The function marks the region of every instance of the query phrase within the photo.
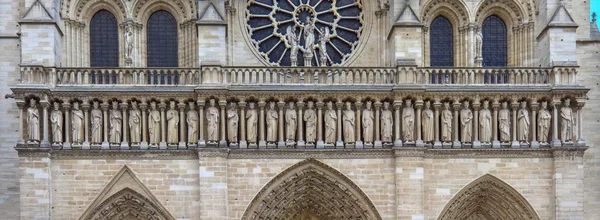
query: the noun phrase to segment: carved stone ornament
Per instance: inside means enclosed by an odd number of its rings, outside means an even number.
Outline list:
[[[461,138],[462,142],[467,143],[468,143],[472,142],[473,132],[472,133],[473,123],[473,114],[470,108],[469,107],[469,102],[465,100],[464,104],[464,108],[463,108],[460,113],[461,133]]]
[[[366,107],[363,111],[362,116],[363,138],[364,142],[368,144],[373,143],[374,139],[374,133],[373,135],[374,129],[374,119],[375,121],[374,114],[372,108],[372,102],[368,101],[365,106]],[[384,119],[383,114],[382,116],[382,122]]]
[[[52,141],[53,143],[57,143],[59,144],[63,142],[62,136],[63,122],[63,114],[61,110],[58,102],[54,102],[53,105],[54,109],[51,113],[50,119],[52,131]]]
[[[166,112],[167,128],[167,143],[170,144],[176,144],[180,141],[178,139],[179,133],[178,135],[179,121],[179,114],[177,110],[176,109],[176,103],[173,101],[171,101],[169,110]]]
[[[551,114],[547,109],[547,102],[542,102],[541,108],[540,109],[538,113],[538,138],[541,143],[546,143],[550,140],[548,140],[549,132],[551,128]]]
[[[72,117],[71,120],[72,140],[72,143],[79,144],[83,142],[84,140],[84,116],[83,111],[79,108],[79,104],[80,103],[77,102],[73,103]]]
[[[307,105],[307,108],[304,113],[304,118],[306,129],[306,143],[314,144],[316,141],[317,120],[317,114],[315,110],[314,109],[314,104],[311,100]]]
[[[507,142],[511,141],[510,136],[510,125],[511,127],[510,118],[510,112],[508,108],[508,103],[503,101],[502,105],[502,109],[498,111],[498,121],[499,133],[500,141],[503,142]]]
[[[149,140],[149,144],[152,145],[157,145],[160,143],[161,133],[161,117],[160,113],[157,109],[157,103],[155,102],[151,102],[149,112],[148,120]]]
[[[39,121],[40,123],[40,117],[39,110],[37,104],[37,100],[33,99],[31,99],[29,108],[27,110],[27,129],[29,140],[30,142],[37,143],[40,141],[40,129],[39,131],[40,126]]]
[[[94,101],[93,106],[93,107],[91,111],[91,143],[94,144],[98,144],[102,143],[102,136],[103,118],[103,114],[101,110],[99,108],[99,103]]]
[[[403,139],[408,142],[416,140],[414,139],[415,121],[415,116],[414,109],[412,106],[412,100],[408,99],[406,101],[406,106],[403,110],[402,115],[402,129]]]
[[[350,101],[345,103],[346,107],[346,108],[343,112],[343,126],[342,130],[344,135],[344,142],[347,143],[354,143],[355,141],[355,122],[356,124],[355,112],[352,110]]]
[[[270,102],[269,104],[269,108],[266,113],[267,134],[267,142],[272,143],[276,143],[277,141],[277,132],[278,122],[279,116],[276,109],[275,108],[275,102]]]
[[[336,138],[337,124],[338,117],[335,110],[333,108],[333,104],[332,102],[328,102],[326,111],[324,112],[325,116],[324,115],[325,127],[325,143],[330,144],[330,143],[334,143],[336,142]]]
[[[296,139],[297,119],[297,113],[295,109],[294,108],[294,104],[295,103],[291,102],[287,105],[289,105],[289,107],[286,111],[285,115],[286,129],[286,139],[289,141],[293,141]]]
[[[392,135],[393,133],[393,117],[392,112],[393,111],[389,110],[390,104],[389,102],[384,102],[383,106],[383,110],[381,112],[381,139],[383,143],[392,143],[393,139]]]
[[[251,101],[248,105],[248,109],[246,113],[246,118],[247,122],[246,127],[247,125],[247,139],[248,143],[257,143],[258,119],[258,112],[255,107],[255,103]]]
[[[574,117],[573,112],[570,105],[570,101],[569,99],[565,99],[563,105],[564,106],[560,109],[561,135],[561,140],[564,142],[572,142],[573,138],[574,130],[573,132],[574,126]]]
[[[237,108],[237,105],[234,103],[230,103],[229,107],[227,111],[227,133],[228,141],[231,143],[237,143],[238,141],[239,120],[240,120]]]
[[[187,138],[188,138],[187,142],[190,143],[196,143],[198,140],[198,120],[199,118],[198,113],[195,109],[195,105],[194,102],[189,102],[189,106],[190,110],[187,112],[186,116],[187,116],[186,120],[188,129],[187,130],[188,134]]]
[[[453,118],[452,113],[450,109],[450,104],[446,101],[443,106],[443,110],[441,116],[441,121],[440,125],[441,127],[441,140],[444,142],[451,142],[452,140],[452,120]]]
[[[425,106],[422,112],[422,118],[421,116],[422,124],[422,137],[424,142],[426,143],[430,143],[434,141],[434,121],[435,119],[433,111],[431,109],[431,104],[428,100],[426,103],[425,101]]]
[[[521,109],[518,110],[517,118],[518,132],[518,141],[523,142],[528,142],[529,136],[530,120],[529,116],[529,112],[527,109],[527,102],[522,102],[521,105]]]
[[[489,102],[490,101],[486,100],[483,103],[483,109],[480,110],[479,115],[480,141],[483,143],[491,143],[492,139],[492,119],[493,121],[492,115],[489,109]]]
[[[137,102],[132,102],[132,107],[130,111],[129,112],[129,118],[130,138],[130,142],[133,143],[140,143],[141,141],[141,127],[142,119],[141,112],[138,108],[138,106]]]
[[[118,109],[118,105],[117,101],[112,103],[112,108],[109,113],[110,114],[109,119],[110,117],[109,126],[110,124],[109,131],[109,139],[110,143],[120,143],[121,141],[122,129],[122,114],[120,110]]]
[[[216,100],[212,99],[209,102],[209,106],[206,111],[207,127],[207,135],[208,141],[212,143],[216,143],[219,139],[219,111],[215,106],[215,101]]]

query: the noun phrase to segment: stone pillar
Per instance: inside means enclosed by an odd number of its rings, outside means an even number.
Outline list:
[[[143,102],[138,106],[140,106],[142,118],[142,130],[140,148],[141,149],[143,150],[148,149],[147,134],[147,104],[144,102]]]
[[[583,117],[582,114],[583,114],[582,109],[583,108],[585,103],[582,101],[577,100],[577,136],[578,140],[577,142],[577,146],[585,146],[585,140],[582,136],[582,122],[583,124],[582,117]]]
[[[25,118],[23,113],[24,113],[23,109],[25,105],[25,102],[21,101],[17,101],[18,110],[19,126],[19,138],[17,142],[17,145],[21,144],[25,144],[24,137],[24,133],[25,133],[24,129],[24,125],[23,121],[26,117],[25,115]]]
[[[337,124],[337,135],[336,148],[344,148],[344,143],[342,137],[342,121],[343,119],[342,114],[343,102],[339,101],[336,103],[337,111],[337,117],[338,115]]]
[[[424,219],[424,185],[423,181],[424,177],[424,164],[423,160],[424,152],[424,148],[419,149],[409,148],[398,148],[394,150],[395,173],[394,171],[395,181],[395,192],[396,198],[395,211],[396,219]],[[405,190],[409,188],[412,190]]]
[[[305,102],[300,101],[298,102],[297,103],[298,109],[298,113],[297,132],[297,148],[304,148],[305,146],[305,142],[303,139],[303,127],[304,129],[303,122],[303,110]]]
[[[279,138],[278,145],[277,143],[278,148],[285,148],[286,142],[285,144],[284,128],[285,116],[284,114],[285,102],[281,101],[277,103],[278,107],[279,116],[278,121],[278,140]]]
[[[103,113],[103,141],[101,147],[103,149],[109,149],[110,147],[108,140],[108,113],[109,105],[107,100],[100,105]],[[69,138],[65,138],[65,141],[69,140],[67,139]]]
[[[440,140],[440,111],[441,103],[437,100],[433,103],[435,117],[434,122],[434,133],[435,139],[433,148],[442,148],[442,144]]]
[[[204,148],[198,149],[199,171],[199,198],[201,219],[227,220],[227,216],[228,198],[227,193],[228,189],[227,174],[228,176],[227,168],[228,166],[226,149]]]
[[[374,142],[374,148],[382,148],[383,146],[383,144],[381,140],[381,134],[380,136],[381,130],[381,117],[380,119],[381,112],[380,108],[381,110],[382,103],[378,101],[374,103],[375,111],[375,116],[374,123],[375,127]],[[356,132],[360,133],[360,129]]]
[[[186,138],[186,124],[185,109],[186,105],[184,102],[180,102],[178,105],[180,111],[179,114],[179,120],[180,118],[179,125],[179,138],[178,149],[187,149]]]
[[[459,116],[460,104],[457,100],[456,102],[454,102],[452,107],[453,107],[454,112],[453,123],[453,140],[454,138],[453,148],[461,148],[461,143],[459,139]]]
[[[72,138],[71,133],[71,118],[70,120],[71,112],[71,105],[69,102],[65,102],[64,104],[63,102],[63,106],[65,118],[64,128],[65,140],[63,144],[63,149],[68,150],[72,149],[71,148],[71,142]]]
[[[120,106],[122,110],[122,141],[120,147],[120,149],[129,149],[128,141],[127,140],[129,127],[128,129],[128,123],[127,114],[128,104],[125,102],[124,102],[120,104]]]
[[[267,146],[267,144],[265,138],[265,110],[266,102],[265,102],[261,100],[258,103],[260,113],[259,122],[259,148],[266,148]]]
[[[240,123],[241,128],[240,131],[240,135],[239,148],[243,148],[242,149],[248,148],[248,144],[246,138],[246,123],[245,108],[247,103],[243,101],[238,103],[239,107]]]
[[[492,127],[493,135],[492,147],[495,148],[499,148],[501,147],[500,143],[498,139],[498,110],[500,105],[498,101],[497,100],[492,103],[493,117]]]
[[[355,148],[364,148],[364,144],[361,140],[361,125],[362,121],[361,114],[362,106],[362,102],[358,101],[355,104],[356,109],[355,114],[356,112],[355,118],[356,116],[355,131]],[[378,117],[375,117],[375,121],[377,121]]]
[[[583,157],[585,148],[577,148],[569,147],[567,148],[557,148],[553,151],[554,171],[553,177],[554,181],[555,209],[556,214],[555,219],[584,219],[584,200],[585,196],[584,175],[584,159]]]
[[[400,128],[401,128],[400,119],[400,109],[402,105],[402,101],[394,101],[393,105],[394,111],[394,132],[395,136],[394,147],[402,147],[403,144],[402,144]]]
[[[227,116],[225,112],[227,102],[224,100],[222,100],[218,102],[220,111],[220,125],[221,139],[219,143],[219,147],[228,147],[226,137],[226,124]]]
[[[49,138],[48,123],[49,119],[50,121],[48,114],[48,109],[50,105],[49,105],[48,101],[44,100],[43,99],[40,103],[42,107],[43,111],[43,115],[41,118],[43,128],[42,129],[42,139],[40,143],[40,147],[45,148],[49,148],[50,146]]]
[[[199,124],[198,128],[199,132],[198,136],[199,138],[198,143],[198,147],[206,147],[206,143],[203,137],[204,133],[204,127],[205,127],[204,123],[205,115],[204,116],[205,101],[203,100],[199,100],[198,102],[197,100],[199,115]]]
[[[473,134],[473,148],[481,148],[481,143],[479,139],[479,114],[480,104],[479,100],[473,102],[473,112],[474,110],[473,119],[473,128],[472,126]]]
[[[424,147],[424,143],[422,139],[422,133],[421,110],[423,106],[423,101],[421,100],[417,100],[415,104],[415,107],[417,111],[416,114],[416,129],[417,127],[415,134],[416,132],[416,147]]]
[[[539,103],[535,102],[532,102],[531,105],[530,112],[531,110],[530,131],[530,135],[532,139],[531,146],[531,148],[539,148],[539,143],[537,140],[537,113],[539,109]]]
[[[157,106],[159,106],[161,118],[161,141],[159,145],[159,149],[167,149],[166,138],[166,129],[165,114],[166,104],[163,102],[162,102]]]
[[[51,193],[52,189],[51,180],[51,165],[52,161],[49,157],[49,150],[45,153],[34,151],[33,153],[26,156],[20,156],[18,160],[19,182],[21,187],[18,187],[20,199],[20,207],[21,211],[20,215],[20,219],[52,219],[51,212],[52,214],[52,200]],[[19,204],[16,204],[17,210],[18,211]]]
[[[515,101],[514,100],[511,104],[512,116],[512,141],[511,148],[519,148],[520,146],[520,144],[518,140],[517,139],[517,110],[519,106],[519,102]]]
[[[88,101],[84,101],[82,104],[82,109],[84,113],[84,141],[82,145],[82,149],[90,149],[89,134],[89,115],[90,105]]]
[[[317,144],[316,148],[324,148],[323,133],[323,119],[322,110],[324,103],[320,101],[316,103],[317,109],[317,114],[318,118],[317,123]]]

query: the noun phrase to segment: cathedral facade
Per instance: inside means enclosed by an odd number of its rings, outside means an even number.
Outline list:
[[[0,65],[3,121],[0,139],[0,216],[4,219],[368,219],[595,219],[600,213],[600,99],[600,38],[595,15],[590,18],[589,0],[129,0],[20,0],[0,2]]]

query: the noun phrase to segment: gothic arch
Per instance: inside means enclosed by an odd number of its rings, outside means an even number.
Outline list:
[[[275,177],[261,189],[251,202],[243,215],[242,219],[337,219],[382,219],[374,205],[362,190],[347,177],[333,168],[315,159],[307,159],[288,168]]]
[[[428,27],[434,19],[440,15],[446,17],[452,24],[456,28],[470,24],[469,23],[470,13],[463,1],[451,0],[432,0],[427,2],[422,6],[421,15],[421,21]]]
[[[448,203],[438,218],[440,220],[467,219],[523,219],[538,220],[540,219],[535,211],[528,201],[517,191],[508,184],[490,174],[486,174],[470,183],[457,193]]]
[[[138,0],[133,4],[132,11],[132,18],[134,18],[141,23],[145,24],[150,16],[155,12],[161,10],[167,11],[173,15],[180,24],[191,19],[196,19],[196,7],[194,1],[176,0]]]
[[[89,24],[90,19],[94,16],[95,13],[101,10],[106,10],[112,13],[116,18],[119,24],[123,22],[127,14],[126,11],[126,7],[121,0],[91,1],[93,0],[80,0],[75,2],[74,1],[75,10],[72,12],[75,19]]]
[[[506,23],[508,28],[511,28],[517,25],[531,21],[529,20],[529,15],[526,11],[519,3],[514,0],[484,0],[477,6],[477,10],[475,14],[475,23],[481,25],[486,18],[491,15],[496,15],[502,18]]]

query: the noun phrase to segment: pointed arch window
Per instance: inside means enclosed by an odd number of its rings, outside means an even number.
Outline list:
[[[119,67],[119,38],[117,21],[114,15],[110,12],[106,10],[99,10],[92,18],[90,22],[90,67]]]
[[[178,67],[178,35],[177,22],[173,16],[169,12],[162,10],[152,14],[149,19],[147,25],[147,67]]]
[[[499,17],[495,15],[491,15],[485,19],[482,25],[483,45],[482,44],[483,62],[483,66],[498,67],[502,67],[507,66],[507,29],[505,24],[503,20]]]
[[[448,67],[454,65],[453,60],[454,60],[453,53],[453,31],[451,22],[446,18],[442,16],[438,16],[432,21],[430,28],[430,66],[444,66]]]

